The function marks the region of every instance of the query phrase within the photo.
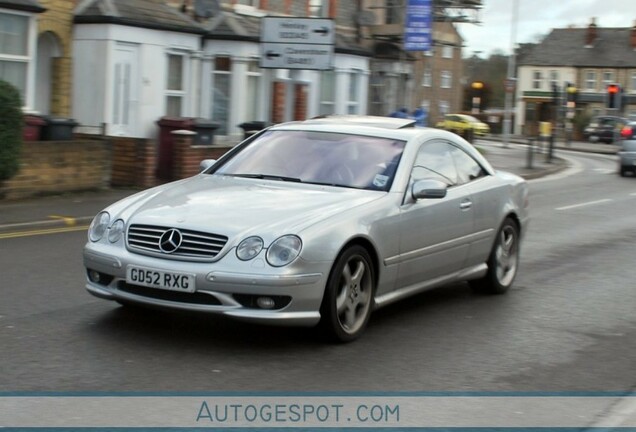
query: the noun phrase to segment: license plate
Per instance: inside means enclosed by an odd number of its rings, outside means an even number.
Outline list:
[[[127,266],[126,282],[132,284],[146,287],[162,289],[183,292],[195,292],[195,275],[191,274],[171,272],[155,269],[132,266]]]

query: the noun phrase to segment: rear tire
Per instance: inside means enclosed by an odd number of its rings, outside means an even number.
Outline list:
[[[320,311],[321,315],[320,325],[324,334],[332,341],[341,342],[350,342],[356,339],[364,332],[371,314],[375,290],[375,271],[369,253],[362,247],[357,245],[346,249],[340,254],[330,274],[325,291]]]
[[[511,218],[507,218],[503,223],[498,233],[487,263],[488,267],[487,274],[481,279],[475,280],[470,282],[471,287],[480,292],[487,294],[502,294],[508,291],[515,279],[519,264],[519,230],[516,223]]]

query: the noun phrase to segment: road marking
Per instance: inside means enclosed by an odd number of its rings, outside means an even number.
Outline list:
[[[64,223],[68,226],[75,226],[77,223],[75,218],[73,217],[64,216],[60,215],[49,215],[48,217],[51,219],[56,219],[64,221]]]
[[[612,199],[604,199],[600,200],[594,201],[584,203],[567,206],[556,208],[555,210],[559,211],[568,210],[572,209],[577,208],[594,205],[603,203],[613,201]]]
[[[73,226],[69,227],[57,228],[38,230],[17,232],[5,233],[4,234],[0,233],[0,239],[14,238],[31,236],[40,235],[44,235],[60,233],[79,231],[87,230],[89,228],[88,224],[83,226]]]

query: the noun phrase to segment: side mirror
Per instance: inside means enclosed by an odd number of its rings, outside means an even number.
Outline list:
[[[441,181],[433,179],[424,179],[418,181],[414,183],[411,190],[412,196],[415,200],[424,199],[440,199],[446,197],[448,185]]]
[[[206,170],[213,165],[217,161],[214,159],[206,159],[201,161],[199,166],[200,170],[200,172],[202,172]]]

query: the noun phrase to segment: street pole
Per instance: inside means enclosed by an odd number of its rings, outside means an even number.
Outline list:
[[[518,0],[513,0],[513,6],[511,28],[510,53],[508,61],[507,76],[507,84],[515,82],[515,44],[518,9]],[[506,88],[505,100],[503,130],[503,146],[508,147],[510,139],[511,129],[511,114],[513,99],[513,90],[507,89]]]

